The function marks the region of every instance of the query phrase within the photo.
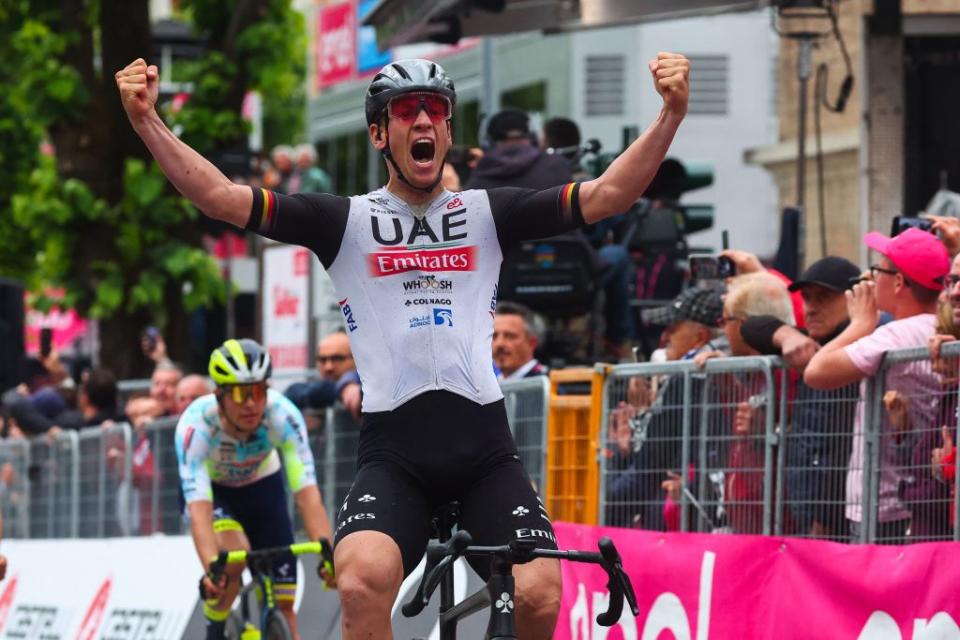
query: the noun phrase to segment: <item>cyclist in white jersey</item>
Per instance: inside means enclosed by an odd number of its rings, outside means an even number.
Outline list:
[[[369,139],[386,160],[389,184],[373,193],[347,198],[321,194],[285,195],[235,184],[171,133],[156,112],[158,69],[139,58],[115,75],[123,104],[132,124],[175,187],[207,215],[280,241],[304,245],[316,253],[334,282],[364,393],[358,476],[338,514],[335,552],[344,638],[392,638],[389,615],[401,583],[424,552],[432,510],[453,499],[461,503],[460,527],[469,530],[478,544],[502,544],[513,538],[531,538],[543,546],[555,546],[551,523],[517,458],[492,364],[491,345],[499,266],[506,249],[521,241],[552,236],[627,210],[643,193],[662,161],[687,110],[689,63],[681,54],[661,53],[648,66],[664,105],[656,121],[595,180],[539,191],[507,188],[450,193],[441,184],[444,157],[451,144],[451,119],[456,96],[453,83],[438,64],[424,60],[402,60],[387,65],[373,78],[365,98]],[[539,560],[515,568],[518,636],[526,640],[550,638],[555,625],[561,591],[558,562]],[[488,568],[475,567],[483,577]]]
[[[175,432],[175,446],[185,510],[197,552],[206,572],[220,551],[259,549],[286,546],[294,542],[282,475],[286,480],[311,539],[331,539],[331,528],[315,478],[314,462],[302,415],[287,398],[266,386],[271,370],[270,355],[254,340],[228,340],[211,354],[208,372],[216,385],[215,392],[195,399],[182,414]],[[240,565],[233,565],[217,585],[206,575],[201,579],[207,640],[223,640],[227,615],[240,587]],[[277,604],[287,618],[294,636],[298,638],[294,602],[297,579],[296,561],[291,553],[273,563],[273,575]],[[332,576],[320,575],[332,583]]]

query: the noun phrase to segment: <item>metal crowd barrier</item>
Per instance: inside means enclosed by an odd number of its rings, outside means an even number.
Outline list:
[[[548,376],[537,376],[520,380],[506,380],[501,382],[501,388],[504,394],[507,416],[517,447],[520,460],[530,477],[541,498],[545,497],[545,474],[547,443],[547,414],[550,395],[550,384]]]
[[[926,348],[887,353],[875,375],[863,382],[828,392],[805,387],[801,376],[770,357],[714,359],[701,370],[692,361],[623,365],[612,368],[605,383],[603,421],[598,441],[602,443],[599,524],[665,530],[790,535],[842,541],[889,543],[960,540],[954,517],[960,502],[954,484],[930,458],[951,439],[956,440],[960,343],[944,345],[941,361],[932,366]],[[951,466],[954,479],[960,468],[955,459]]]
[[[772,495],[775,392],[773,367],[769,358],[721,358],[709,361],[702,371],[691,361],[614,366],[606,381],[602,427],[607,430],[597,440],[606,443],[601,459],[600,510],[601,524],[659,530],[725,532],[770,534],[773,527],[773,499]]]
[[[6,537],[28,538],[99,537],[185,533],[174,440],[177,418],[160,418],[138,430],[125,423],[85,428],[79,431],[63,430],[53,438],[43,435],[27,440],[0,441],[0,504]],[[314,455],[318,482],[331,520],[348,493],[356,473],[359,426],[345,409],[335,406],[316,416],[307,415],[309,442]],[[507,412],[522,461],[542,494],[546,430],[546,413],[549,384],[545,377],[503,383]],[[301,524],[290,495],[290,507],[297,525]]]

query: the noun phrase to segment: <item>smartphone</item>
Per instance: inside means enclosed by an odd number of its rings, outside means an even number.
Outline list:
[[[49,355],[52,348],[52,328],[41,328],[40,333],[40,357],[46,359]]]
[[[691,277],[696,280],[723,279],[736,275],[735,271],[735,267],[731,259],[725,256],[697,255],[693,255],[689,257]]]
[[[894,216],[891,231],[891,237],[895,236],[910,228],[916,228],[933,233],[932,229],[933,221],[927,218],[922,218],[910,216]]]
[[[159,336],[159,330],[155,327],[151,326],[146,329],[144,334],[147,341],[147,353],[152,353],[156,349],[157,343]]]

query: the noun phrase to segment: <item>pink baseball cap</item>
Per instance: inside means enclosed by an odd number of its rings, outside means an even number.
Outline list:
[[[911,228],[891,238],[877,232],[867,233],[864,237],[865,244],[886,257],[903,275],[924,287],[940,292],[944,287],[943,280],[950,270],[950,260],[947,250],[935,234],[915,228]]]

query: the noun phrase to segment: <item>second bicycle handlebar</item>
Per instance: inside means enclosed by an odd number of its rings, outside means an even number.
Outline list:
[[[291,553],[295,556],[307,554],[316,554],[320,556],[320,561],[325,567],[328,574],[333,575],[334,571],[333,558],[333,550],[328,540],[322,539],[318,541],[295,543],[290,545],[256,550],[249,550],[221,551],[216,558],[210,565],[209,576],[214,583],[219,582],[227,566],[231,564],[246,563],[251,565],[259,561],[272,560],[284,554]]]
[[[640,614],[633,588],[629,578],[623,569],[621,557],[610,537],[602,537],[598,543],[599,552],[567,551],[534,548],[533,541],[514,540],[510,544],[501,546],[470,546],[472,539],[468,532],[460,530],[445,543],[433,543],[428,546],[426,563],[423,576],[415,594],[402,608],[403,615],[413,617],[424,609],[445,573],[460,556],[487,556],[501,559],[511,565],[524,564],[536,558],[552,558],[601,565],[608,577],[607,588],[610,594],[608,609],[597,615],[597,624],[608,627],[614,625],[621,616],[625,598],[634,617]]]

